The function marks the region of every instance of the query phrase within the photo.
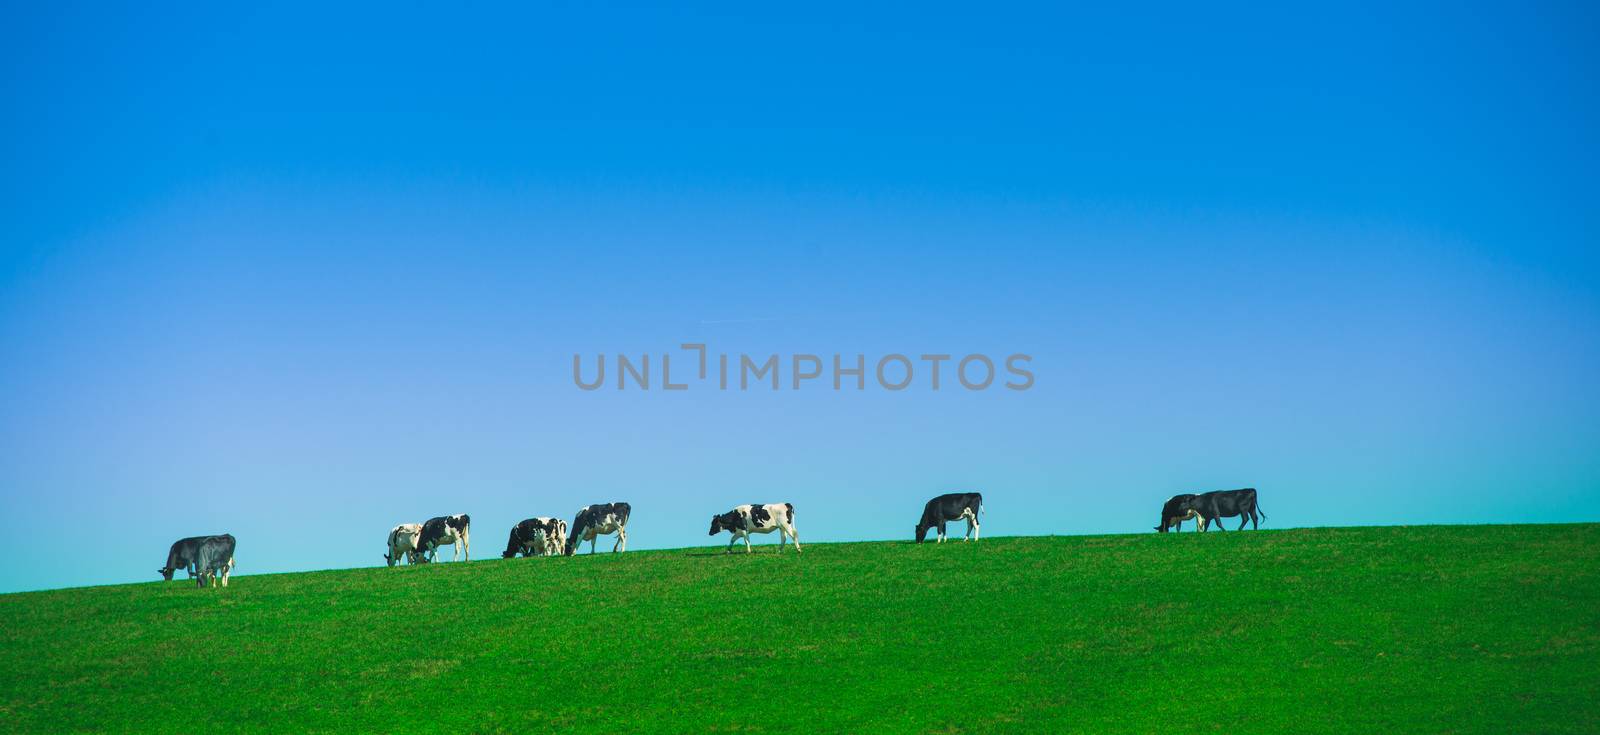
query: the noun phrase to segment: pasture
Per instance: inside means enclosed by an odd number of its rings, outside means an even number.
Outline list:
[[[1595,732],[1600,726],[1600,524],[1575,525],[1334,528],[1198,534],[985,538],[978,544],[806,543],[804,555],[778,554],[769,540],[753,556],[722,554],[723,538],[704,548],[248,576],[255,542],[239,539],[239,571],[230,588],[198,590],[186,581],[0,595],[0,722],[6,732],[410,732],[423,733],[664,732],[766,733],[789,732]]]

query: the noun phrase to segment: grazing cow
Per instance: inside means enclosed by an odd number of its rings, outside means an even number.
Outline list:
[[[192,579],[195,574],[194,564],[198,547],[202,541],[210,536],[195,536],[181,539],[173,543],[169,550],[166,565],[158,570],[165,581],[171,581],[175,570],[184,569]]]
[[[1242,530],[1248,522],[1253,530],[1258,528],[1258,518],[1266,518],[1265,513],[1259,508],[1256,488],[1245,488],[1234,490],[1209,492],[1198,495],[1192,504],[1200,518],[1200,526],[1202,531],[1206,530],[1210,522],[1216,522],[1219,529],[1225,530],[1221,519],[1236,516],[1241,516],[1241,524],[1238,530]]]
[[[512,558],[519,553],[526,557],[536,555],[549,556],[563,552],[567,525],[563,519],[540,517],[522,520],[511,530],[507,548],[502,554],[503,558]]]
[[[1194,505],[1197,496],[1193,493],[1176,495],[1170,498],[1162,507],[1160,524],[1156,528],[1157,532],[1166,533],[1170,528],[1177,531],[1181,531],[1181,523],[1186,520],[1196,520],[1196,530],[1200,532],[1205,521],[1199,514]]]
[[[451,545],[453,551],[452,560],[458,560],[463,556],[470,562],[470,517],[464,513],[456,515],[433,518],[424,523],[417,546],[419,558],[430,562],[436,560],[438,546]]]
[[[614,533],[618,536],[612,552],[626,551],[626,527],[631,511],[631,506],[625,502],[616,502],[590,505],[579,510],[571,526],[571,535],[567,536],[564,546],[566,555],[570,556],[576,553],[577,546],[586,541],[591,542],[591,554],[596,552],[597,536]]]
[[[937,542],[942,543],[946,537],[945,524],[949,521],[965,519],[967,524],[966,541],[976,541],[980,532],[978,514],[983,511],[982,497],[980,493],[952,493],[936,497],[927,502],[921,518],[916,527],[915,538],[917,543],[923,543],[927,532],[931,528],[937,528]]]
[[[725,553],[731,553],[734,543],[741,539],[745,541],[747,553],[751,553],[750,536],[756,533],[769,533],[775,530],[780,531],[779,550],[782,554],[786,539],[792,539],[798,554],[801,550],[798,535],[793,523],[794,517],[793,505],[789,503],[777,504],[756,504],[740,505],[728,512],[712,517],[709,535],[715,536],[721,530],[728,530],[732,536]]]
[[[394,527],[389,534],[387,539],[388,551],[384,556],[388,566],[392,567],[398,564],[403,560],[411,564],[417,564],[419,555],[419,542],[423,529],[423,525],[414,523],[403,523]]]
[[[220,572],[220,584],[224,587],[228,586],[230,573],[234,565],[234,556],[236,545],[236,539],[229,534],[205,537],[198,543],[194,560],[197,585],[205,588],[208,578],[214,588],[218,584]]]

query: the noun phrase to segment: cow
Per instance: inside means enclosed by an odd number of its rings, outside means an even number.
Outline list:
[[[632,508],[626,501],[589,505],[579,510],[571,526],[571,534],[566,537],[564,547],[565,555],[570,556],[576,553],[577,546],[586,541],[591,542],[591,554],[596,552],[597,536],[614,533],[618,536],[612,552],[625,551],[627,538],[626,527]]]
[[[173,543],[169,550],[166,565],[157,571],[166,582],[171,580],[176,570],[184,569],[192,580],[195,575],[194,563],[199,543],[210,536],[195,536],[181,539]]]
[[[389,567],[397,566],[402,560],[412,564],[417,564],[419,555],[419,542],[423,529],[423,525],[415,523],[403,523],[394,527],[389,534],[387,539],[388,553],[383,555]]]
[[[234,555],[236,547],[236,540],[230,533],[206,537],[197,544],[194,561],[196,578],[198,587],[205,587],[208,578],[214,588],[220,580],[221,586],[228,587],[229,576],[234,565]]]
[[[1220,530],[1226,530],[1222,522],[1223,518],[1241,516],[1241,524],[1238,530],[1242,530],[1248,522],[1254,530],[1258,528],[1258,518],[1267,518],[1259,506],[1256,488],[1243,488],[1243,489],[1209,492],[1198,495],[1193,502],[1193,507],[1200,517],[1200,527],[1203,532],[1211,522],[1215,522]]]
[[[502,558],[512,558],[519,553],[526,557],[535,555],[550,556],[564,551],[567,524],[564,519],[541,517],[522,520],[511,530],[507,548],[502,554]]]
[[[780,532],[778,547],[781,554],[787,539],[792,539],[798,554],[802,550],[794,524],[794,506],[789,503],[776,504],[750,504],[737,506],[729,512],[712,517],[709,535],[713,536],[723,530],[730,531],[731,538],[725,553],[731,553],[734,543],[741,539],[745,541],[747,553],[751,553],[750,536],[756,533],[769,533],[775,530]]]
[[[978,516],[984,510],[981,493],[951,493],[938,496],[928,501],[915,531],[915,539],[918,544],[923,543],[929,529],[937,527],[937,542],[941,543],[946,539],[945,522],[965,519],[967,524],[966,541],[976,541],[980,532]]]
[[[451,544],[453,552],[452,560],[458,560],[463,557],[470,562],[470,517],[464,514],[431,518],[424,523],[417,545],[418,557],[424,561],[434,561],[437,556],[437,547]]]
[[[1197,495],[1190,493],[1174,495],[1166,501],[1161,512],[1160,524],[1154,529],[1164,534],[1170,529],[1181,531],[1181,523],[1186,520],[1196,520],[1196,531],[1202,531],[1205,519],[1200,516],[1195,506]]]

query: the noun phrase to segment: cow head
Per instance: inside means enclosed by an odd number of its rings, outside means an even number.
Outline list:
[[[510,532],[506,549],[502,553],[502,559],[510,559],[515,557],[518,552],[523,549],[526,542],[523,533],[523,524],[519,524],[513,527]]]
[[[917,524],[915,531],[915,541],[920,544],[924,542],[927,532],[932,526],[924,524]]]
[[[171,581],[175,570],[172,568],[164,567],[157,570],[158,573],[163,577],[164,581]]]
[[[713,536],[723,530],[721,515],[714,515],[711,520],[709,533],[707,534]]]
[[[1154,529],[1161,533],[1167,533],[1171,528],[1179,526],[1184,520],[1194,520],[1198,523],[1203,523],[1203,520],[1195,510],[1191,508],[1186,508],[1181,511],[1174,513],[1169,509],[1163,510],[1163,516],[1161,520],[1162,524]]]
[[[1155,530],[1163,534],[1184,520],[1195,518],[1197,514],[1193,507],[1195,496],[1191,494],[1181,494],[1172,497],[1164,503],[1158,525]]]
[[[388,566],[392,567],[396,565],[397,561],[395,558],[391,557],[391,555],[386,553],[383,556]]]

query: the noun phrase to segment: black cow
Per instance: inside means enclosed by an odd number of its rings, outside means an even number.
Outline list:
[[[1166,533],[1171,528],[1181,532],[1181,523],[1185,520],[1196,519],[1196,530],[1200,531],[1205,519],[1197,513],[1194,505],[1197,495],[1190,493],[1173,496],[1165,503],[1161,512],[1160,524],[1156,528],[1157,532]]]
[[[618,538],[612,552],[626,551],[626,527],[632,508],[626,501],[589,505],[579,510],[571,526],[571,532],[565,543],[565,554],[569,556],[574,554],[578,545],[585,541],[591,541],[591,554],[595,553],[598,535],[616,533]]]
[[[978,514],[984,510],[981,493],[952,493],[936,497],[927,502],[921,518],[916,527],[915,537],[918,544],[924,542],[927,531],[931,528],[937,528],[937,539],[940,544],[946,539],[945,524],[949,521],[965,519],[967,523],[966,540],[973,541],[978,538],[979,530]]]
[[[194,564],[198,547],[201,541],[211,536],[195,536],[181,539],[173,543],[169,550],[166,565],[157,571],[166,582],[171,580],[176,570],[184,569],[192,579],[195,574]]]
[[[503,558],[512,558],[518,554],[529,556],[536,554],[547,556],[562,552],[564,548],[564,538],[567,525],[564,520],[544,517],[536,517],[521,521],[511,530],[507,548],[502,554]]]
[[[457,560],[464,556],[470,562],[470,517],[464,513],[456,515],[432,518],[425,522],[417,546],[419,558],[429,561],[435,560],[437,556],[437,547],[444,545],[451,545],[453,550],[452,560]]]
[[[236,540],[230,533],[203,538],[196,546],[194,562],[197,585],[204,588],[209,577],[214,588],[219,580],[218,576],[220,572],[220,584],[224,587],[228,586],[229,576],[234,565],[234,555],[236,547]]]
[[[1241,524],[1238,530],[1242,530],[1248,521],[1254,529],[1258,528],[1258,518],[1266,518],[1265,513],[1259,508],[1256,488],[1246,488],[1235,490],[1207,492],[1196,496],[1192,506],[1200,517],[1201,531],[1205,530],[1210,522],[1216,522],[1219,529],[1226,531],[1220,519],[1228,517],[1241,516]]]

